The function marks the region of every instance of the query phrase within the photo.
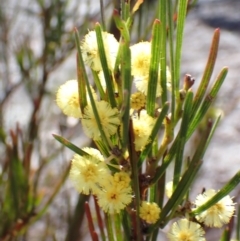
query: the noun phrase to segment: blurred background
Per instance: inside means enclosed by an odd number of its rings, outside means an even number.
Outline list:
[[[56,105],[55,100],[55,94],[59,86],[69,79],[76,79],[75,48],[73,29],[77,26],[81,39],[89,30],[93,29],[95,22],[101,22],[99,2],[94,0],[73,0],[69,1],[59,0],[0,0],[0,182],[0,240],[67,240],[88,240],[88,228],[83,216],[82,210],[78,210],[79,204],[85,200],[77,194],[67,179],[70,161],[73,153],[65,149],[52,137],[52,133],[61,135],[70,140],[77,146],[82,147],[88,145],[88,140],[83,134],[77,120],[64,116]],[[240,158],[239,154],[240,144],[240,99],[239,95],[240,87],[240,0],[199,0],[189,12],[186,23],[182,60],[182,76],[187,73],[192,75],[196,80],[193,89],[197,87],[204,70],[214,29],[219,27],[221,31],[219,51],[213,78],[217,76],[223,66],[229,66],[229,72],[218,98],[214,104],[213,112],[222,113],[222,120],[209,147],[204,159],[204,163],[198,179],[195,183],[191,194],[194,198],[204,187],[218,189],[232,177],[240,167]],[[132,38],[133,43],[140,40],[150,40],[151,24],[154,18],[156,1],[148,0],[142,6],[136,17],[133,27]],[[114,8],[119,8],[117,0],[104,0],[104,12],[106,28],[117,36],[111,17]],[[194,144],[201,136],[201,129],[189,146],[189,154]],[[239,204],[240,191],[239,187],[230,195],[235,197]],[[214,232],[207,235],[213,240],[218,240],[220,233]],[[14,237],[19,231],[25,234]]]

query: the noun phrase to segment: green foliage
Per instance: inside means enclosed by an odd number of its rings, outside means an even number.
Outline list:
[[[33,108],[26,131],[18,126],[8,134],[1,125],[0,130],[0,142],[4,155],[0,171],[0,240],[6,241],[19,240],[27,236],[32,224],[43,221],[47,211],[51,208],[67,178],[72,164],[67,162],[48,194],[41,192],[41,178],[46,178],[42,172],[62,151],[63,146],[79,155],[87,158],[91,155],[84,151],[81,146],[72,143],[71,138],[53,134],[54,138],[61,143],[62,148],[53,148],[52,152],[45,157],[40,153],[41,145],[45,144],[45,139],[41,139],[39,130],[41,122],[45,117],[41,115],[41,108],[44,99],[48,93],[47,86],[50,74],[54,73],[76,46],[77,52],[76,62],[80,111],[84,114],[85,107],[90,103],[101,136],[101,140],[92,140],[92,145],[102,153],[112,174],[122,170],[130,173],[133,201],[120,212],[113,215],[101,211],[96,197],[94,197],[94,210],[88,205],[89,197],[80,193],[74,212],[68,211],[67,227],[65,241],[73,241],[81,239],[79,231],[84,225],[84,215],[86,215],[92,240],[118,240],[156,241],[160,229],[164,228],[174,218],[187,217],[192,221],[196,221],[196,216],[210,208],[233,190],[240,182],[240,171],[211,198],[197,209],[192,208],[193,203],[189,198],[189,193],[203,162],[203,158],[220,120],[220,115],[203,125],[203,133],[202,138],[189,157],[185,158],[185,151],[188,143],[199,128],[213,104],[228,72],[226,66],[222,69],[211,86],[209,87],[217,56],[220,36],[219,28],[214,31],[208,59],[201,81],[195,94],[191,88],[194,82],[190,75],[185,75],[182,82],[181,75],[182,51],[184,27],[187,14],[196,2],[187,0],[171,1],[160,0],[155,2],[156,11],[150,31],[149,23],[145,21],[147,1],[143,2],[139,0],[133,5],[128,1],[121,0],[121,13],[115,9],[111,20],[114,24],[115,35],[120,34],[119,47],[113,72],[109,69],[103,34],[106,29],[103,2],[100,0],[102,24],[98,23],[94,26],[102,69],[106,85],[106,92],[103,87],[97,71],[86,68],[82,52],[79,29],[85,34],[89,28],[87,14],[82,24],[77,23],[73,35],[67,29],[67,23],[72,14],[73,21],[80,17],[72,10],[68,12],[68,1],[50,1],[36,0],[38,12],[31,12],[41,25],[41,36],[42,46],[40,55],[36,54],[27,40],[20,43],[13,55],[19,69],[20,81],[4,92],[4,97],[0,104],[0,123],[3,123],[3,114],[2,108],[9,98],[9,93],[23,85],[32,101]],[[130,47],[137,28],[138,35],[149,36],[151,31],[151,56],[149,70],[149,79],[146,98],[146,105],[143,107],[151,117],[155,118],[155,123],[150,132],[148,141],[143,150],[136,150],[133,117],[130,111],[133,79]],[[91,90],[92,79],[94,80],[95,88],[101,100],[107,101],[112,108],[118,109],[122,123],[115,134],[108,137],[101,121],[101,117]],[[161,209],[160,217],[155,223],[149,224],[139,216],[142,201],[155,202]],[[173,176],[172,195],[167,200],[164,196],[166,172],[173,166]],[[233,230],[230,222],[223,232],[221,241],[229,240]],[[36,171],[32,168],[35,151],[41,163]],[[240,240],[240,216],[238,211],[236,239]],[[167,90],[168,81],[167,77],[168,65],[171,73],[171,92]],[[159,74],[162,93],[160,97],[156,97]],[[43,240],[51,238],[56,240],[55,234],[47,234],[48,227]],[[3,11],[1,9],[1,22],[5,21]],[[96,211],[96,220],[91,216]],[[115,80],[118,92],[113,85]],[[136,112],[140,116],[141,109]],[[95,231],[98,225],[99,232]]]

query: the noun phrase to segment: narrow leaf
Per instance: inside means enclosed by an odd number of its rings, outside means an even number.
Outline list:
[[[83,60],[82,54],[81,50],[80,45],[79,35],[77,30],[75,27],[75,40],[77,48],[77,53],[78,51],[77,58],[77,72],[78,84],[79,100],[81,112],[83,113],[84,109],[86,106],[87,105],[86,90],[85,85],[86,87],[86,82],[88,82],[88,79],[85,67]]]
[[[74,152],[80,155],[81,156],[89,156],[89,154],[85,152],[72,143],[70,142],[66,139],[62,137],[55,134],[53,134],[53,137],[62,144]]]
[[[167,34],[166,19],[167,11],[166,7],[167,1],[165,0],[160,0],[159,3],[158,10],[159,14],[159,18],[161,22],[160,29],[161,32],[160,33],[161,38],[160,41],[160,48],[161,50],[160,55],[161,53],[160,62],[160,76],[161,80],[162,96],[161,94],[162,104],[164,104],[167,100],[167,86],[166,82],[167,82],[166,76],[167,58]]]
[[[172,1],[166,1],[167,9],[167,23],[169,27],[168,30],[168,34],[169,50],[170,54],[169,55],[170,59],[170,63],[171,81],[171,86],[172,90],[171,99],[171,113],[175,113],[175,96],[176,88],[179,88],[177,87],[176,86],[178,81],[176,81],[175,74],[175,67],[174,63],[175,63],[174,44],[173,42],[174,38],[174,29],[173,10],[173,5]],[[174,115],[172,115],[172,120],[174,124]],[[161,8],[161,4],[159,7]]]
[[[158,76],[160,57],[160,26],[161,24],[159,20],[155,20],[153,26],[152,36],[151,49],[151,56],[149,74],[149,79],[147,95],[147,99],[146,106],[147,112],[150,116],[154,116],[155,105],[156,97],[156,93],[158,81]]]
[[[178,182],[181,175],[182,164],[183,158],[184,149],[186,141],[186,137],[188,128],[189,121],[191,113],[192,107],[193,93],[190,91],[188,91],[186,98],[184,107],[182,120],[180,129],[179,134],[179,140],[176,155],[174,170],[174,175],[173,182],[174,188]]]
[[[177,28],[176,26],[176,41],[175,60],[175,68],[174,66],[175,74],[175,82],[176,80],[175,87],[176,85],[175,93],[174,91],[176,97],[178,98],[179,94],[179,82],[180,78],[181,60],[182,46],[183,40],[183,36],[185,21],[187,9],[187,5],[188,1],[186,0],[179,0],[178,7]]]
[[[194,99],[193,109],[192,114],[192,118],[200,105],[205,94],[214,68],[217,56],[218,50],[219,41],[220,37],[220,30],[218,29],[216,29],[213,36],[212,43],[208,59],[204,72],[201,82]]]
[[[114,93],[114,89],[112,76],[109,69],[106,54],[103,40],[101,26],[97,23],[95,27],[96,36],[97,40],[98,47],[100,59],[102,66],[103,71],[106,83],[106,88],[108,92],[109,101],[112,108],[117,107]]]
[[[98,75],[97,72],[92,70],[93,78],[94,76],[94,81],[99,92],[101,100],[103,100],[107,101],[105,93],[101,83]]]
[[[198,125],[205,115],[207,111],[216,97],[217,94],[220,89],[220,88],[223,83],[228,72],[228,68],[226,67],[224,67],[221,71],[217,77],[215,82],[210,90],[209,94],[207,94],[202,104],[195,114],[195,116],[192,116],[190,125],[188,131],[187,138],[189,138],[192,134]]]
[[[124,107],[123,105],[124,113],[122,118],[123,122],[123,149],[125,149],[128,143],[128,137],[129,123],[130,115],[129,117],[130,103],[130,99],[132,82],[131,77],[131,53],[129,47],[129,42],[127,41],[123,43],[122,52],[121,65],[121,69],[123,81],[123,94],[124,92],[123,99],[124,97],[123,101]]]

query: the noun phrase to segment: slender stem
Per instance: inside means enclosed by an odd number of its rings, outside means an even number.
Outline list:
[[[167,39],[166,20],[167,11],[166,10],[166,2],[168,2],[164,0],[160,0],[159,3],[158,8],[158,12],[159,18],[161,22],[160,30],[161,32],[160,47],[161,51],[160,68],[161,85],[162,91],[161,100],[162,98],[162,104],[164,104],[167,100],[167,91],[166,80],[167,82],[166,76],[167,58],[166,60],[167,55],[166,48],[167,44],[166,43]]]
[[[175,74],[176,88],[174,93],[177,98],[178,98],[179,94],[179,81],[180,77],[181,59],[182,47],[183,39],[183,35],[185,20],[186,16],[187,6],[188,1],[186,0],[179,0],[178,7],[177,28],[176,26],[176,40],[175,59]]]
[[[114,217],[115,221],[114,219],[115,227],[116,240],[119,241],[123,241],[123,238],[121,230],[121,218],[120,214],[115,214]]]
[[[175,63],[174,45],[173,41],[174,37],[173,38],[174,31],[173,12],[173,10],[172,1],[166,1],[167,9],[168,30],[168,35],[170,58],[170,62],[171,80],[172,91],[171,98],[171,106],[172,120],[174,123],[174,114],[172,113],[175,113],[175,91],[176,87],[175,74],[175,68],[174,61]]]
[[[114,236],[112,224],[111,219],[111,215],[109,214],[105,214],[105,217],[107,225],[108,239],[110,241],[115,241]]]
[[[149,175],[153,175],[155,173],[158,162],[163,155],[167,148],[168,144],[172,141],[173,137],[173,130],[171,120],[167,117],[165,117],[165,129],[163,138],[159,149],[156,155],[155,161],[151,162],[149,166],[147,172]]]
[[[98,236],[97,238],[96,233],[95,231],[92,217],[90,209],[88,202],[85,202],[85,212],[87,217],[88,223],[90,234],[92,238],[93,241],[98,241]]]
[[[122,225],[124,233],[124,239],[126,240],[130,240],[131,234],[131,225],[129,217],[129,214],[126,209],[124,211],[123,209],[122,216]]]
[[[97,216],[98,226],[100,230],[102,240],[105,241],[106,239],[105,233],[104,230],[104,226],[103,221],[101,215],[99,206],[97,202],[96,196],[94,196],[94,202]]]
[[[136,238],[137,241],[141,241],[142,240],[141,235],[140,223],[139,216],[140,200],[141,202],[140,195],[139,185],[139,181],[138,174],[139,176],[138,169],[139,171],[138,164],[138,158],[137,154],[135,150],[134,140],[133,125],[132,120],[130,120],[130,126],[129,124],[130,130],[129,143],[131,143],[129,153],[132,170],[133,180],[133,190],[135,194],[135,199],[136,215],[135,219],[136,221],[136,225],[137,226],[133,227],[137,237]]]

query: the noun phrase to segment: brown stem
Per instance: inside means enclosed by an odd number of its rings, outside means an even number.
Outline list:
[[[87,217],[89,229],[91,236],[93,241],[98,241],[98,236],[96,234],[94,227],[92,216],[90,210],[90,208],[88,202],[85,202],[85,212]]]

